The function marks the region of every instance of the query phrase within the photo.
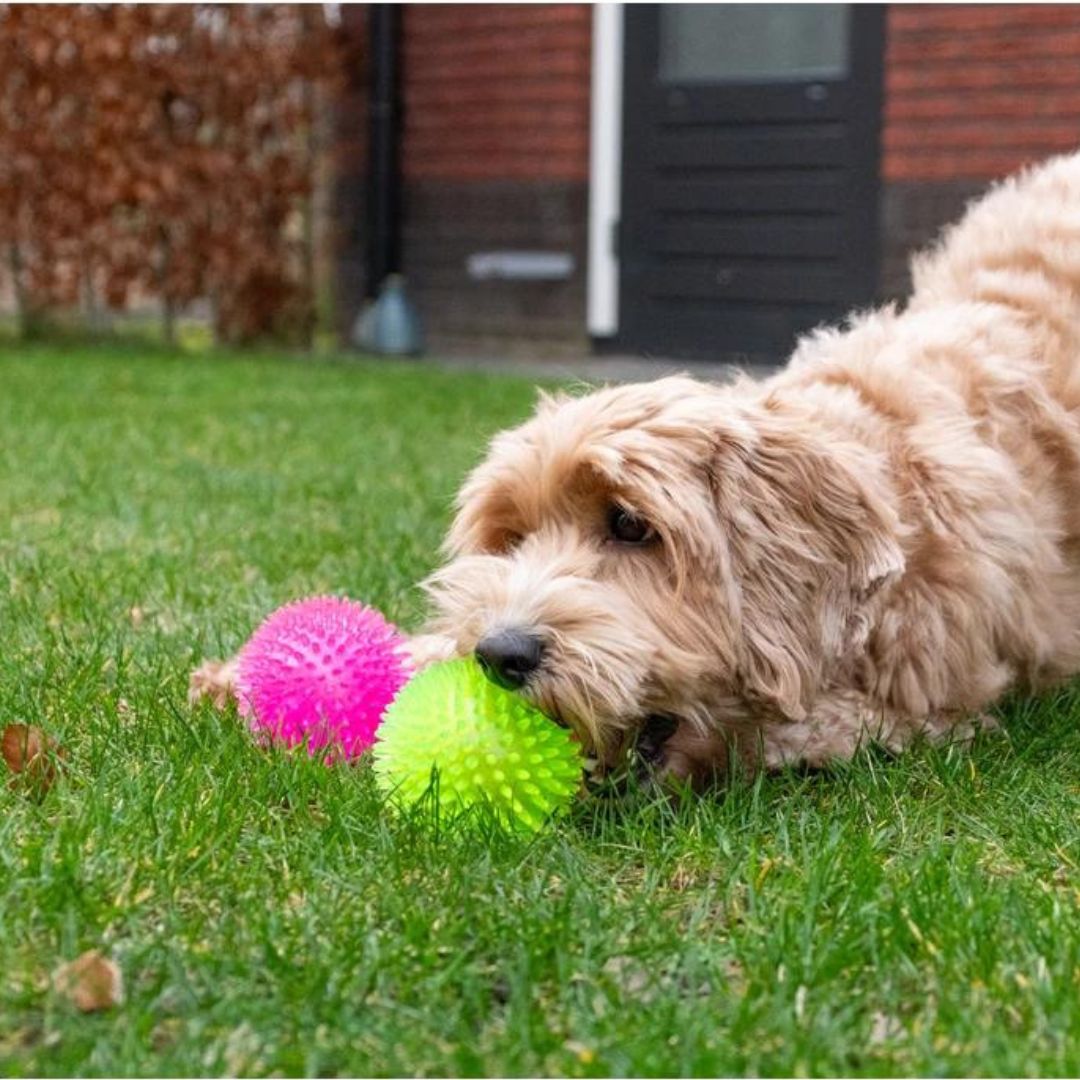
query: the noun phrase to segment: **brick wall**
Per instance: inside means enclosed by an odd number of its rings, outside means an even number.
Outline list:
[[[424,317],[433,348],[505,351],[518,342],[575,350],[585,348],[585,278],[591,49],[591,12],[586,4],[544,5],[414,5],[403,10],[405,227],[404,256],[407,275]],[[466,269],[468,257],[481,251],[568,251],[576,261],[573,275],[562,281],[472,280]]]
[[[1002,176],[1025,163],[1080,146],[1080,5],[999,5],[891,5],[888,17],[883,173],[886,180],[977,180]]]
[[[412,5],[403,10],[405,230],[405,266],[438,348],[451,339],[500,343],[531,336],[583,345],[589,121],[591,11],[586,4],[493,5]],[[1080,5],[896,5],[887,12],[886,90],[883,123],[883,295],[902,295],[907,289],[906,260],[911,249],[922,246],[992,180],[1025,163],[1080,146]],[[345,94],[348,116],[342,138],[345,257],[342,277],[348,298],[360,294],[362,259],[363,144],[368,130],[359,64],[353,86]],[[527,248],[572,252],[578,265],[570,281],[551,283],[473,282],[464,268],[468,255],[476,251]],[[344,6],[352,37],[362,38],[365,8]]]
[[[984,180],[1006,174],[1026,162],[1080,146],[1080,5],[894,5],[888,9],[883,171],[884,180]],[[414,5],[404,10],[406,97],[405,170],[409,177],[452,179],[587,179],[591,15],[586,4],[510,6]]]
[[[420,5],[404,9],[405,110],[404,168],[407,178],[454,180],[584,181],[587,177],[589,141],[590,41],[591,14],[587,5]]]
[[[887,19],[883,148],[882,294],[901,297],[908,289],[908,253],[926,244],[993,180],[1050,155],[1080,147],[1080,5],[978,5],[890,5]]]
[[[409,5],[402,10],[404,268],[434,348],[473,347],[504,349],[514,340],[531,338],[577,349],[585,345],[585,272],[591,52],[591,11],[586,4],[448,5]],[[367,96],[366,91],[366,5],[344,5],[345,34],[357,55],[338,103],[338,310],[343,333],[351,326],[364,291],[363,207],[366,191]],[[468,256],[481,251],[526,249],[571,252],[577,266],[570,280],[553,282],[473,281],[466,270]]]

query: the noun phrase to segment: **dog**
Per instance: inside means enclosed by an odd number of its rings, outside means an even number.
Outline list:
[[[542,396],[531,420],[498,436],[459,492],[443,565],[425,583],[433,606],[429,626],[410,645],[418,665],[453,655],[474,655],[487,674],[571,728],[605,768],[620,764],[634,745],[655,777],[703,790],[734,767],[821,766],[875,743],[897,752],[916,740],[966,739],[990,722],[985,711],[1011,688],[1036,689],[1080,671],[1080,161],[1080,155],[1058,158],[994,188],[914,264],[910,301],[855,315],[843,327],[816,329],[799,342],[787,366],[769,378],[712,385],[682,375],[578,396]],[[195,693],[228,687],[228,665],[195,673]]]

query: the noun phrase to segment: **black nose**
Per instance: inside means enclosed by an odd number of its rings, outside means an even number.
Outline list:
[[[489,680],[509,690],[520,688],[539,665],[543,652],[543,642],[537,636],[518,629],[502,629],[486,636],[475,647],[475,657]]]

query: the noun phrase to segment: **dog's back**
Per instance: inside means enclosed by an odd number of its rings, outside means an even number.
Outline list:
[[[912,261],[913,295],[908,309],[914,312],[973,302],[1010,308],[1039,335],[1039,356],[1032,358],[1044,363],[1053,394],[1069,408],[1080,407],[1080,153],[1054,159],[1004,182],[974,204],[957,224],[947,229],[935,246]]]
[[[1080,672],[1080,155],[1058,158],[997,186],[913,263],[913,295],[903,310],[885,309],[855,317],[845,329],[820,330],[801,341],[791,365],[764,385],[774,399],[813,409],[813,421],[836,440],[853,437],[885,455],[908,535],[908,570],[890,598],[898,612],[894,621],[910,636],[904,649],[894,642],[881,653],[893,667],[934,673],[943,689],[934,706],[952,708],[993,700],[995,680],[1041,682]],[[912,674],[913,686],[927,681]]]

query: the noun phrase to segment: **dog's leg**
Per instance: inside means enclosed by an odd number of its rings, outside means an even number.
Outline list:
[[[421,670],[433,663],[443,661],[454,657],[458,651],[454,639],[438,634],[420,634],[409,638],[401,648],[417,671]]]
[[[235,698],[235,683],[237,671],[237,656],[226,660],[205,660],[190,674],[188,696],[189,703],[194,705],[208,699],[215,708],[222,709]],[[415,670],[419,671],[432,663],[451,658],[455,652],[455,643],[450,639],[437,634],[415,636],[408,639],[402,648]]]
[[[227,660],[204,660],[191,674],[189,679],[188,700],[191,705],[195,705],[208,699],[215,708],[222,709],[235,698],[235,684],[237,665],[237,658],[233,657]]]
[[[669,721],[664,724],[649,721],[638,738],[637,752],[648,776],[663,786],[675,789],[688,788],[698,792],[705,791],[719,782],[727,772],[730,746],[727,739],[718,733],[704,734],[684,721]]]
[[[998,726],[993,717],[963,710],[943,710],[917,715],[900,712],[870,698],[858,690],[837,690],[824,696],[816,703],[812,714],[804,721],[767,724],[761,730],[761,765],[770,770],[793,765],[821,768],[838,761],[848,760],[870,745],[877,745],[892,753],[900,753],[914,743],[922,741],[932,745],[969,745],[981,733],[995,730]]]

